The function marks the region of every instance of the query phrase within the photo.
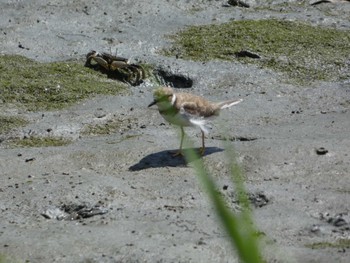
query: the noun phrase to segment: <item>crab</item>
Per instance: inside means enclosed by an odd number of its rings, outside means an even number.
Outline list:
[[[134,64],[130,64],[128,59],[122,57],[116,56],[106,53],[100,53],[93,50],[86,55],[86,61],[85,66],[99,70],[106,73],[109,77],[118,79],[125,82],[129,83],[133,85],[138,85],[146,77],[144,69],[140,65]]]

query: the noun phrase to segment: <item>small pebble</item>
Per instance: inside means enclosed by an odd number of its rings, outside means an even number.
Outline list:
[[[323,147],[320,147],[316,149],[317,156],[318,155],[324,155],[328,153],[328,150]]]

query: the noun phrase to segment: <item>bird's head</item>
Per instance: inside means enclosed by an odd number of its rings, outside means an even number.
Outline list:
[[[169,87],[161,87],[154,90],[153,97],[154,98],[153,102],[148,105],[148,107],[150,107],[156,104],[159,106],[157,107],[159,107],[161,103],[170,104],[171,101],[174,94],[173,89]]]

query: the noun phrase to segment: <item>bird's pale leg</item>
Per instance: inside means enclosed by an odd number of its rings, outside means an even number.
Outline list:
[[[202,135],[202,146],[199,150],[200,155],[202,155],[203,156],[205,152],[205,144],[204,139],[205,141],[205,135],[203,131],[201,131]]]
[[[180,129],[181,127],[181,136],[180,147],[178,151],[173,154],[173,157],[180,156],[178,155],[182,156],[183,155],[182,150],[182,148],[184,136],[185,135],[183,127],[181,125]]]

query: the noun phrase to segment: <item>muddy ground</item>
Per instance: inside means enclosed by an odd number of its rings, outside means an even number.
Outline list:
[[[349,262],[350,250],[348,246],[340,246],[339,240],[349,240],[350,224],[350,79],[337,82],[319,82],[301,87],[283,82],[283,75],[251,65],[218,61],[199,63],[161,56],[158,51],[171,43],[165,36],[189,25],[217,23],[241,19],[279,18],[350,30],[349,4],[322,4],[314,7],[303,1],[273,1],[248,1],[250,8],[228,6],[225,1],[79,1],[45,1],[41,0],[11,1],[1,0],[0,41],[2,54],[20,54],[43,62],[72,59],[82,59],[90,49],[111,52],[140,61],[161,65],[175,74],[182,74],[192,80],[193,84],[187,91],[202,95],[212,100],[244,98],[242,103],[222,113],[216,122],[206,142],[208,149],[203,159],[232,208],[237,207],[222,141],[222,130],[227,130],[237,154],[237,158],[245,172],[247,189],[252,197],[254,219],[263,236],[261,242],[266,262]],[[179,142],[177,130],[162,119],[156,110],[146,108],[152,100],[152,84],[147,81],[141,85],[129,88],[129,92],[120,96],[100,96],[59,111],[29,113],[14,109],[3,109],[5,114],[18,114],[32,121],[17,134],[45,136],[49,130],[52,135],[73,139],[73,143],[63,147],[23,148],[0,148],[0,251],[10,262],[237,262],[237,258],[217,220],[210,203],[190,165],[180,158],[172,158],[168,151],[177,149]],[[119,132],[102,136],[87,136],[81,133],[84,125],[100,123],[117,119],[121,124]],[[199,131],[187,128],[187,134],[200,146]]]

